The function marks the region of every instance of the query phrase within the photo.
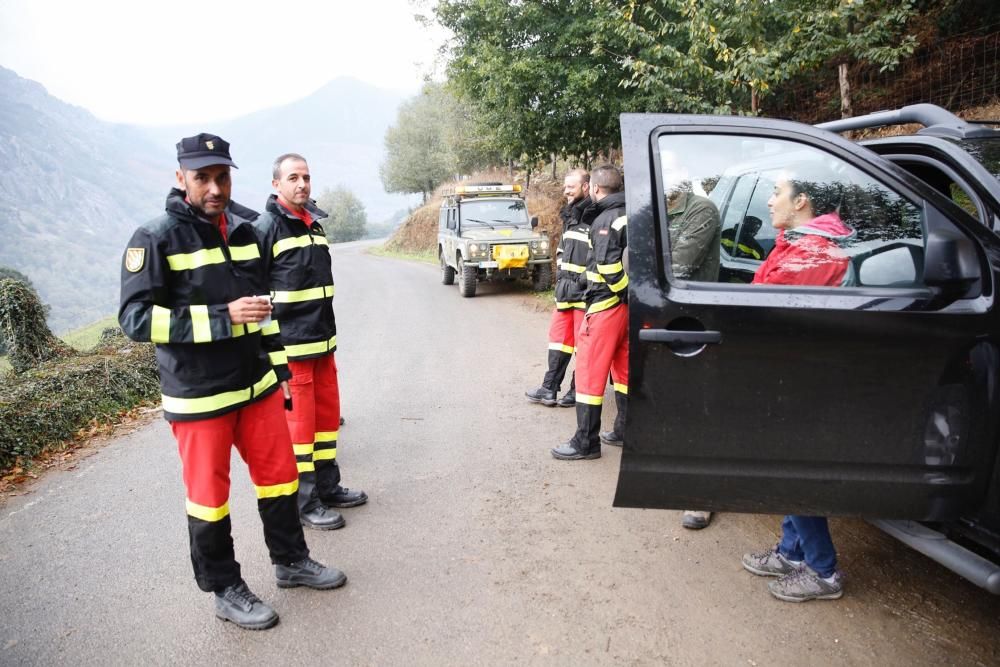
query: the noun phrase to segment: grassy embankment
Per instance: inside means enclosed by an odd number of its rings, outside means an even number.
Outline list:
[[[110,315],[100,320],[60,336],[62,340],[78,351],[86,351],[92,349],[98,344],[102,331],[107,328],[117,326],[116,316]],[[10,365],[4,354],[0,359],[0,374],[5,373],[11,369]]]

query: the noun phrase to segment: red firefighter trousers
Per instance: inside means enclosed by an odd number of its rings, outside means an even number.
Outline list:
[[[620,304],[612,308],[586,315],[577,337],[576,404],[578,426],[572,442],[578,449],[588,450],[599,446],[599,435],[601,412],[605,387],[610,373],[614,387],[618,413],[615,423],[615,429],[620,435],[623,431],[628,390],[628,310],[626,304]]]
[[[340,403],[337,370],[334,352],[323,356],[304,360],[289,360],[289,369],[293,375],[290,384],[293,401],[293,410],[286,413],[287,422],[297,465],[299,478],[298,506],[301,512],[308,512],[317,508],[324,498],[333,495],[340,481],[340,471],[336,460],[340,413]]]
[[[273,563],[288,564],[305,558],[308,554],[295,500],[298,483],[291,445],[283,412],[283,394],[279,390],[242,408],[214,418],[192,421],[177,421],[170,423],[181,458],[186,491],[191,558],[197,584],[204,591],[219,591],[241,580],[239,563],[235,560],[229,512],[230,470],[231,450],[234,445],[247,465],[258,498],[258,510],[263,523],[265,540]]]
[[[584,310],[575,309],[555,310],[552,315],[548,337],[548,367],[542,383],[545,388],[555,392],[559,391],[573,354],[576,349],[577,334],[582,324],[584,317]]]

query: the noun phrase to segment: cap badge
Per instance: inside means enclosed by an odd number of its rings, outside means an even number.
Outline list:
[[[212,140],[208,140],[207,142],[206,140],[206,147],[210,150],[214,150],[215,148],[214,143]]]

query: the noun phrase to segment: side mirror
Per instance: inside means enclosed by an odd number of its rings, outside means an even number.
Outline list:
[[[981,280],[981,269],[974,242],[954,228],[950,222],[939,213],[927,206],[928,234],[924,264],[924,283],[928,286],[937,288],[943,293],[953,298],[968,297]]]
[[[530,219],[530,225],[532,229],[533,229],[537,228],[539,224],[539,220],[537,216],[532,216]]]

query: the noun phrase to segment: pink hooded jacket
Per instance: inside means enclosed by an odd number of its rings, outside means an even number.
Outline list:
[[[850,269],[850,259],[840,245],[854,237],[855,231],[843,223],[838,214],[834,212],[818,216],[805,224],[790,230],[781,230],[776,238],[774,247],[763,264],[759,267],[754,276],[752,284],[769,284],[839,286],[848,284],[854,274]]]

